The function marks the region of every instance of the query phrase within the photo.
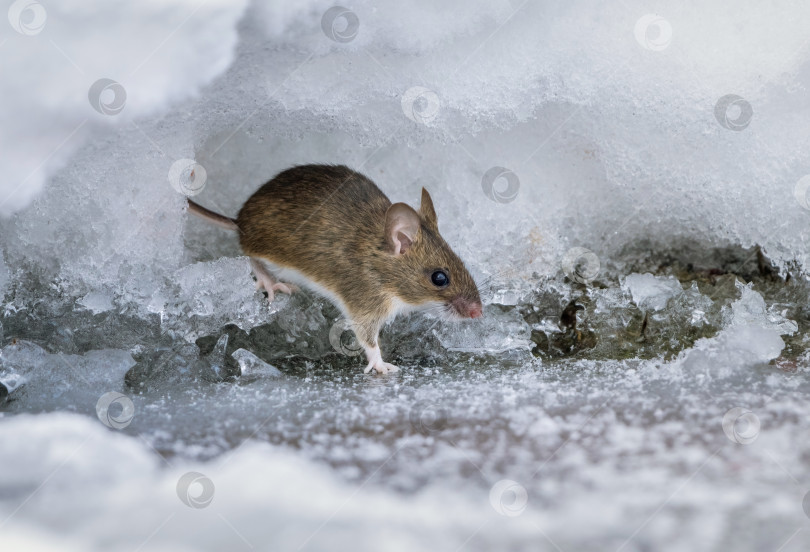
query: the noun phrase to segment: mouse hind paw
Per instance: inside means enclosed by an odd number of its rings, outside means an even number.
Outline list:
[[[275,295],[275,291],[279,291],[288,294],[298,291],[299,289],[296,285],[277,281],[258,259],[251,258],[250,262],[256,281],[256,289],[264,290],[267,294],[268,302],[272,303]]]

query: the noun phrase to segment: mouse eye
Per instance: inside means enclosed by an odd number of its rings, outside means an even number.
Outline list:
[[[449,283],[449,277],[443,270],[438,270],[433,272],[431,276],[431,280],[434,285],[438,287],[446,287]]]

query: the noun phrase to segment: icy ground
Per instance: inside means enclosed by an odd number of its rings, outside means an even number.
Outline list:
[[[328,2],[169,1],[153,2],[16,0],[0,30],[0,121],[0,513],[1,550],[546,550],[553,551],[762,550],[796,552],[810,549],[810,293],[808,249],[810,118],[810,10],[803,2],[619,3],[526,2],[390,3],[359,1],[338,10]],[[258,185],[284,167],[307,162],[345,163],[371,176],[393,201],[417,202],[422,185],[432,192],[443,235],[466,261],[481,286],[486,316],[477,322],[448,323],[417,314],[395,320],[382,334],[382,351],[402,369],[387,378],[363,375],[355,344],[335,308],[307,291],[269,305],[256,291],[234,236],[186,217],[183,194],[231,215]]]

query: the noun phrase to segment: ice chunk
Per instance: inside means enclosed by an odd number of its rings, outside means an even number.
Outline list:
[[[451,351],[496,353],[512,350],[531,350],[531,329],[517,309],[503,309],[497,306],[491,306],[486,309],[483,317],[474,322],[444,323],[433,331],[443,347]]]
[[[2,366],[0,379],[25,397],[25,408],[29,410],[75,409],[79,405],[86,410],[92,409],[101,393],[122,387],[125,374],[135,363],[128,351],[110,349],[90,351],[82,355],[52,354],[35,343],[17,339],[1,350]]]
[[[162,287],[154,292],[149,303],[149,311],[161,314],[161,325],[165,330],[181,336],[190,342],[203,335],[214,332],[228,323],[233,323],[243,329],[249,329],[261,323],[267,322],[271,315],[284,307],[290,299],[284,294],[278,294],[271,305],[256,289],[246,257],[224,258],[215,261],[194,263],[177,270],[171,277],[172,283]]]
[[[90,292],[79,300],[79,303],[96,314],[107,311],[113,308],[112,298],[109,294],[102,292]]]
[[[22,387],[27,382],[27,378],[15,372],[7,371],[0,369],[0,383],[3,387],[6,395]]]
[[[231,356],[238,361],[242,377],[243,376],[278,377],[284,375],[277,368],[267,363],[246,349],[240,348],[233,352]]]
[[[694,348],[681,355],[683,367],[690,371],[698,371],[721,377],[743,377],[738,368],[744,366],[750,366],[760,363],[765,363],[778,357],[786,345],[780,335],[791,334],[797,330],[797,324],[768,308],[761,294],[753,290],[753,283],[744,284],[735,279],[735,285],[741,296],[730,305],[723,307],[723,316],[727,325],[716,337],[698,340]]]
[[[693,349],[686,351],[681,358],[681,365],[687,373],[697,372],[719,378],[744,378],[742,368],[768,362],[778,357],[785,345],[778,330],[764,328],[754,325],[740,325],[723,330],[716,337],[698,340]]]
[[[21,371],[33,370],[40,366],[44,365],[49,355],[43,348],[36,344],[25,340],[15,340],[0,351],[1,358],[5,367],[18,367]]]
[[[637,306],[643,310],[657,311],[663,309],[671,298],[675,297],[683,292],[681,285],[673,276],[661,277],[648,273],[640,274],[634,273],[625,277],[622,282],[622,288],[629,292]]]
[[[229,334],[223,334],[217,341],[212,352],[205,359],[214,377],[215,381],[220,381],[224,379],[227,372],[226,361],[226,354],[229,338]]]
[[[784,317],[773,308],[768,309],[762,295],[753,290],[753,283],[743,284],[736,280],[735,284],[740,293],[741,297],[731,305],[730,326],[755,326],[775,330],[782,335],[795,333],[798,329],[797,323]]]

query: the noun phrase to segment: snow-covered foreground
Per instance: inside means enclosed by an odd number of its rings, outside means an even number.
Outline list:
[[[668,550],[806,550],[810,537],[801,499],[808,490],[807,392],[806,369],[793,375],[740,363],[738,373],[723,375],[709,347],[687,362],[661,365],[655,362],[579,363],[551,369],[538,365],[520,369],[417,370],[401,380],[347,377],[332,372],[273,380],[272,384],[229,386],[172,394],[170,405],[134,397],[134,423],[118,433],[92,417],[65,413],[11,416],[0,423],[0,473],[2,534],[11,549],[102,550]],[[723,425],[727,412],[739,404],[752,412],[725,435]],[[194,460],[206,446],[222,445],[233,448],[209,461]],[[211,488],[180,483],[188,471],[211,482]],[[176,450],[161,459],[151,444],[168,440]]]
[[[550,2],[356,3],[163,0],[159,2],[16,0],[0,30],[1,107],[0,111],[0,457],[0,546],[5,550],[554,550],[560,551],[735,550],[805,551],[810,547],[808,233],[810,166],[808,7],[799,2],[721,2],[668,5]],[[382,332],[382,350],[403,369],[388,378],[363,375],[355,345],[333,306],[307,292],[266,304],[232,235],[186,217],[184,193],[230,216],[261,183],[293,163],[344,163],[371,176],[393,201],[416,202],[424,185],[434,197],[442,233],[479,281],[486,310],[483,320],[452,324],[418,314],[400,318]]]

